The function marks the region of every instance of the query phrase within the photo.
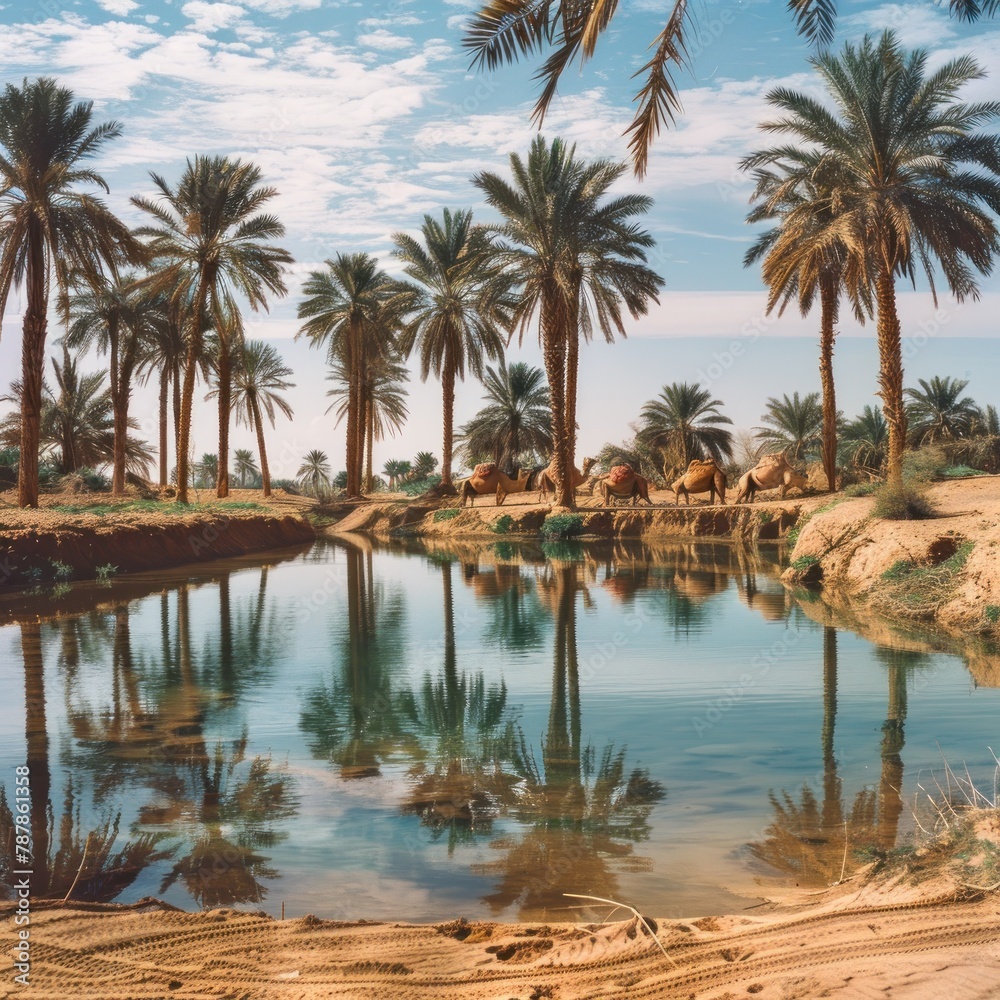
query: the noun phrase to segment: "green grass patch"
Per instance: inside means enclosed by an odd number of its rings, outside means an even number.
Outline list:
[[[991,624],[997,624],[1000,620],[1000,605],[988,604],[984,609],[984,618]]]
[[[542,536],[548,539],[560,538],[564,539],[583,533],[583,518],[581,514],[567,513],[560,513],[547,516],[540,529]]]
[[[434,511],[433,516],[433,522],[441,522],[450,520],[456,517],[460,513],[460,509],[456,507],[452,508],[444,508]]]
[[[876,482],[867,482],[863,483],[856,483],[846,486],[843,491],[845,496],[853,498],[871,496],[875,494],[881,484]]]
[[[965,565],[974,547],[974,542],[966,541],[959,546],[951,556],[934,565],[922,566],[908,560],[897,561],[880,576],[883,585],[872,592],[870,600],[876,609],[889,613],[901,613],[910,617],[925,618],[932,617],[938,608],[948,600],[954,592],[958,577]]]
[[[791,568],[799,572],[807,571],[810,567],[819,564],[819,559],[812,555],[804,555],[791,562]]]
[[[936,475],[943,478],[961,478],[973,476],[984,476],[988,474],[982,470],[973,468],[964,464],[962,465],[950,466],[937,470]]]
[[[881,579],[890,582],[897,582],[906,578],[916,567],[912,561],[904,560],[900,560],[895,563],[881,575]]]
[[[490,530],[497,534],[505,534],[509,532],[514,524],[514,519],[510,514],[505,514],[500,517],[491,525]]]
[[[787,534],[787,541],[790,548],[793,549],[802,530],[809,521],[816,516],[832,509],[844,501],[845,497],[839,497],[831,502],[801,516]]]

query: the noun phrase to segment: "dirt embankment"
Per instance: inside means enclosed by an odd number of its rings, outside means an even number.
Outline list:
[[[674,506],[672,492],[652,493],[653,506],[604,508],[591,506],[590,498],[583,498],[577,511],[581,524],[576,534],[616,537],[664,536],[683,537],[741,537],[747,540],[775,540],[785,536],[804,511],[810,511],[827,501],[824,496],[811,496],[746,505],[694,503],[690,506]],[[548,503],[518,502],[514,497],[498,508],[491,497],[482,497],[472,507],[460,507],[457,501],[385,501],[361,504],[340,518],[330,529],[335,532],[358,532],[384,537],[404,535],[427,537],[447,536],[492,539],[506,535],[538,536],[547,517],[554,512]]]
[[[23,510],[11,507],[0,509],[0,585],[46,584],[96,577],[101,567],[114,567],[109,572],[116,575],[202,562],[311,541],[316,536],[312,524],[296,509],[283,504],[280,498],[268,506],[241,496],[228,503],[195,505],[183,509],[174,504],[109,504],[106,497],[49,497],[39,510]]]
[[[790,585],[805,583],[821,587],[825,601],[845,607],[857,616],[880,616],[896,622],[929,625],[964,638],[974,635],[1000,639],[1000,477],[991,476],[933,484],[928,492],[938,516],[927,520],[887,521],[874,517],[872,498],[838,498],[829,509],[821,509],[802,524],[783,579]]]

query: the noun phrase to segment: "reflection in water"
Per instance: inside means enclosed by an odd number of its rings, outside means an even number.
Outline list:
[[[566,891],[583,890],[590,895],[613,896],[618,884],[612,862],[627,859],[633,871],[651,862],[632,856],[632,844],[648,838],[651,807],[665,795],[663,787],[638,768],[626,776],[625,751],[606,746],[599,759],[582,740],[581,699],[576,632],[576,597],[582,588],[577,564],[553,564],[539,586],[555,618],[552,688],[548,725],[542,741],[542,768],[522,737],[515,763],[520,779],[509,812],[528,828],[523,834],[503,837],[490,845],[502,855],[497,860],[473,866],[473,870],[497,879],[495,891],[483,899],[496,913],[514,906],[522,918],[540,917],[554,911],[566,914]]]

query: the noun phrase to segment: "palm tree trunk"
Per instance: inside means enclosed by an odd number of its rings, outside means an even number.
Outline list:
[[[251,418],[256,431],[261,464],[262,489],[264,497],[269,497],[271,493],[270,473],[267,458],[260,410],[255,398],[251,397],[249,403]]]
[[[202,322],[210,279],[210,273],[206,270],[201,277],[189,319],[190,326],[184,371],[177,453],[178,475],[178,489],[177,502],[188,504],[189,457],[192,411],[195,381],[198,362],[202,352]]]
[[[880,362],[879,391],[888,428],[887,482],[899,482],[902,477],[902,464],[906,435],[906,418],[903,397],[903,372],[900,325],[897,313],[894,281],[891,269],[884,265],[877,278],[877,334]]]
[[[38,482],[42,380],[44,365],[44,352],[47,327],[47,287],[43,237],[40,222],[33,215],[29,221],[26,275],[26,308],[23,322],[21,419],[18,482],[18,503],[20,507],[38,507]]]
[[[358,439],[357,428],[360,416],[359,408],[361,404],[360,339],[360,331],[352,321],[350,331],[348,368],[349,372],[348,389],[348,403],[346,437],[347,484],[346,491],[348,497],[357,497],[360,493],[357,459],[357,447]]]
[[[364,481],[364,492],[370,494],[373,490],[373,451],[374,429],[374,401],[369,397],[365,403],[365,445],[366,457]]]
[[[820,366],[823,418],[823,465],[830,492],[836,492],[837,420],[837,414],[833,368],[833,353],[838,307],[838,289],[835,283],[825,282],[821,288],[821,321]]]
[[[159,487],[166,487],[168,479],[168,410],[169,378],[168,367],[166,362],[160,371],[159,416]]]
[[[559,308],[558,292],[552,291],[542,305],[542,324],[543,358],[549,385],[552,418],[553,452],[552,464],[557,506],[573,507],[573,494],[567,458],[569,444],[566,433],[565,388],[566,349],[565,326],[561,321],[565,311]]]
[[[172,364],[172,403],[175,461],[175,473],[179,465],[180,420],[181,406],[181,390],[182,380],[180,361],[176,360]]]
[[[579,341],[578,308],[575,308],[568,324],[566,342],[565,413],[565,429],[567,440],[566,462],[571,474],[575,467],[576,417],[579,353]],[[577,292],[577,299],[573,306],[578,306],[579,292]]]
[[[124,494],[125,476],[125,446],[127,430],[127,398],[122,402],[122,359],[120,355],[119,324],[117,317],[111,316],[108,323],[108,331],[110,351],[109,377],[113,416],[113,453],[112,496],[119,497]]]
[[[456,374],[454,360],[450,351],[443,365],[442,376],[443,418],[442,469],[441,487],[453,488],[452,477],[453,435],[455,388],[455,378]]]
[[[229,496],[229,434],[232,380],[231,373],[231,357],[227,335],[219,330],[219,353],[217,361],[219,428],[219,447],[217,477],[217,498],[224,498]]]

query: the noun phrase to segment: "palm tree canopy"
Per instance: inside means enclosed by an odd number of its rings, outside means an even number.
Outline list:
[[[149,253],[160,264],[148,281],[154,290],[170,290],[173,301],[193,301],[195,284],[204,279],[207,295],[206,308],[217,330],[226,327],[225,317],[240,315],[239,297],[244,297],[253,310],[267,309],[267,292],[279,296],[286,294],[283,265],[293,262],[289,252],[268,242],[283,237],[286,229],[276,216],[259,210],[278,193],[275,188],[261,185],[262,173],[256,165],[227,157],[198,155],[188,163],[175,189],[162,176],[150,174],[158,193],[156,200],[134,195],[131,203],[153,217],[154,223],[135,230],[146,239]]]
[[[796,390],[791,398],[785,393],[780,400],[774,397],[769,397],[766,404],[766,410],[761,419],[766,426],[753,428],[756,437],[766,445],[790,451],[793,461],[817,450],[822,440],[823,415],[818,392],[808,393],[802,398]]]
[[[767,193],[771,206],[803,196],[804,186],[816,183],[826,199],[830,224],[813,236],[822,245],[845,248],[845,285],[860,292],[871,283],[876,265],[914,281],[919,264],[935,294],[935,261],[957,299],[978,294],[972,269],[988,275],[998,247],[997,230],[990,213],[1000,210],[1000,137],[974,131],[1000,115],[1000,102],[959,103],[955,95],[964,85],[985,75],[971,56],[960,57],[929,73],[925,50],[904,51],[891,31],[877,39],[867,35],[859,46],[847,44],[840,56],[825,54],[811,60],[834,102],[834,109],[809,95],[780,87],[767,98],[784,116],[761,126],[767,131],[791,135],[806,144],[800,148],[787,143],[750,155],[741,164],[758,175],[758,193]]]
[[[279,393],[296,385],[287,380],[293,373],[273,346],[259,340],[249,340],[244,343],[234,359],[232,402],[237,421],[251,426],[254,407],[267,418],[273,428],[276,409],[289,419],[293,416],[292,408]]]
[[[505,468],[511,468],[520,459],[532,460],[548,456],[552,449],[551,422],[548,392],[543,371],[524,362],[515,362],[509,365],[502,361],[497,369],[487,367],[483,381],[488,405],[479,411],[459,432],[463,456],[468,466],[489,458]]]
[[[659,449],[671,463],[683,463],[693,458],[709,457],[719,462],[732,458],[733,435],[722,425],[732,425],[732,420],[719,412],[723,401],[712,398],[711,392],[696,383],[675,383],[664,386],[658,398],[647,402],[641,410],[639,440],[645,447]]]
[[[855,466],[876,470],[880,469],[885,460],[888,443],[888,425],[880,408],[866,405],[860,415],[842,427],[840,439],[841,453],[849,463]]]
[[[982,413],[971,397],[961,396],[968,384],[966,380],[935,376],[928,380],[918,379],[920,388],[907,388],[904,393],[910,400],[907,406],[907,417],[912,444],[918,445],[970,436],[982,419]]]
[[[328,457],[323,451],[315,449],[308,452],[298,470],[296,474],[298,478],[313,484],[330,482],[330,469]]]
[[[367,365],[364,376],[366,397],[372,401],[373,434],[375,439],[381,441],[401,430],[408,416],[406,383],[410,374],[402,362],[385,355],[378,355]],[[327,413],[336,406],[337,424],[346,416],[349,405],[349,373],[343,359],[337,358],[333,362],[326,378],[335,384],[334,388],[327,390],[326,395],[336,399],[327,409]]]
[[[491,69],[551,47],[551,53],[534,75],[544,84],[531,118],[540,125],[556,94],[562,72],[578,58],[584,63],[594,56],[600,37],[611,27],[618,3],[605,0],[588,0],[572,3],[567,0],[486,0],[472,17],[466,29],[464,45],[473,55],[473,66]],[[637,176],[645,173],[651,144],[662,129],[672,124],[682,108],[674,72],[691,66],[692,56],[698,49],[688,43],[688,30],[695,27],[687,0],[675,0],[668,4],[662,28],[650,44],[651,55],[633,76],[644,79],[634,99],[638,106],[626,133]],[[836,0],[788,0],[798,32],[814,44],[825,46],[832,42],[836,17]],[[971,20],[983,13],[994,14],[997,3],[980,4],[977,0],[953,0],[952,12]]]
[[[12,284],[22,284],[26,276],[32,231],[40,232],[45,251],[45,267],[52,277],[45,283],[66,291],[75,273],[92,278],[142,259],[142,250],[126,226],[111,213],[99,198],[75,190],[77,185],[88,184],[109,190],[102,176],[81,162],[101,154],[104,143],[121,135],[121,125],[114,121],[91,128],[93,102],[75,102],[71,91],[50,78],[25,79],[20,88],[8,83],[0,97],[0,246],[0,312],[4,312]]]
[[[441,222],[426,214],[421,228],[422,242],[405,233],[395,233],[393,255],[405,263],[404,272],[410,280],[404,285],[410,296],[407,306],[408,316],[399,344],[400,353],[407,356],[415,349],[419,350],[421,378],[425,380],[432,371],[440,377],[451,363],[459,379],[464,379],[466,367],[478,378],[482,377],[484,357],[498,361],[504,352],[500,329],[509,323],[514,301],[510,293],[510,283],[490,262],[491,248],[484,229],[473,225],[471,211],[451,211],[445,207]]]

